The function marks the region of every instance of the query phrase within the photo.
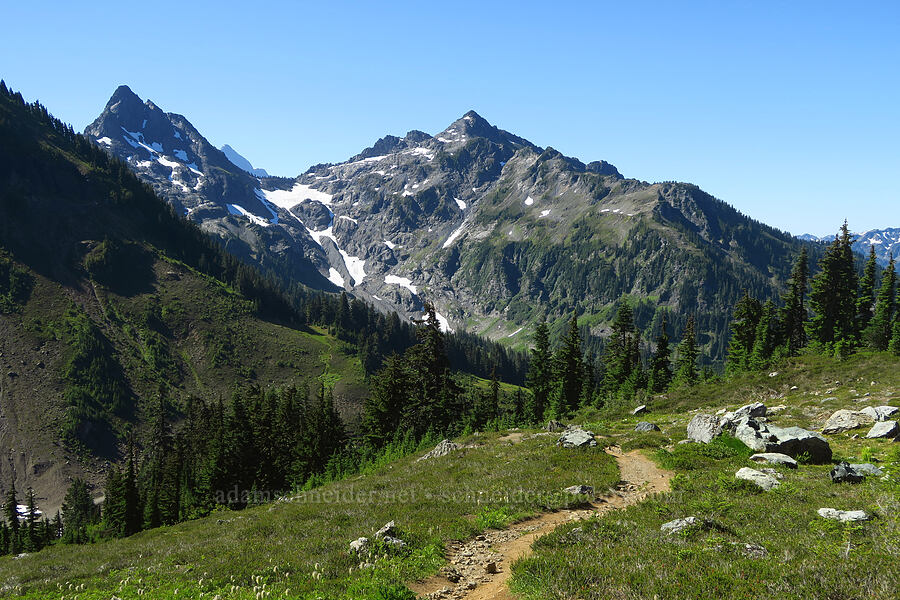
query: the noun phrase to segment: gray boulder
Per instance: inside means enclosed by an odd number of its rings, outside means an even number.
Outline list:
[[[592,486],[582,485],[574,485],[564,489],[564,491],[571,494],[576,495],[589,495],[594,493],[594,489]]]
[[[897,437],[900,432],[900,426],[898,426],[898,421],[883,421],[875,423],[868,433],[866,434],[866,438],[890,438]]]
[[[756,402],[741,407],[734,411],[734,419],[740,419],[744,417],[749,417],[753,418],[766,416],[767,412],[767,408],[762,402]]]
[[[453,442],[448,439],[445,439],[437,444],[435,448],[416,460],[421,461],[445,456],[461,448],[460,445]]]
[[[634,430],[636,431],[643,432],[660,431],[660,428],[656,424],[648,422],[643,421],[638,423],[637,423]]]
[[[546,429],[547,431],[553,433],[565,430],[567,427],[560,422],[554,419],[552,419],[547,422]]]
[[[569,429],[557,440],[557,445],[564,448],[587,447],[593,447],[597,445],[593,432],[580,429]]]
[[[704,521],[695,517],[691,516],[685,518],[677,519],[666,523],[661,526],[660,531],[670,534],[676,534],[694,527],[699,527],[704,525]]]
[[[642,413],[647,412],[647,406],[645,405],[640,405],[631,411],[632,416],[633,415],[637,415]]]
[[[850,464],[842,461],[830,471],[831,480],[835,483],[849,483],[853,484],[861,482],[865,479],[864,475],[852,468]]]
[[[396,526],[395,521],[392,520],[387,523],[375,533],[375,539],[381,539],[385,537],[394,536],[396,535]]]
[[[842,409],[833,413],[828,419],[822,431],[827,434],[833,434],[848,431],[866,425],[870,425],[876,420],[865,412]]]
[[[796,460],[786,454],[778,453],[759,453],[751,456],[750,460],[758,463],[779,465],[796,470],[798,466]]]
[[[406,542],[398,538],[391,536],[385,536],[380,539],[384,544],[391,547],[395,549],[401,549],[407,546]]]
[[[885,475],[883,471],[875,465],[870,463],[860,463],[856,464],[850,464],[850,467],[855,471],[866,476],[880,476]]]
[[[770,474],[765,473],[746,467],[744,467],[736,472],[735,477],[738,479],[749,481],[766,491],[769,491],[781,484],[780,482]]]
[[[828,519],[838,520],[842,522],[846,522],[865,521],[871,518],[864,510],[858,510],[844,511],[831,508],[820,508],[817,512],[820,517]]]
[[[764,426],[767,434],[773,437],[774,441],[766,446],[765,451],[781,453],[796,457],[802,454],[808,454],[810,462],[821,464],[829,462],[832,457],[832,451],[826,439],[820,434],[797,427],[789,427],[783,428],[772,425]]]
[[[688,438],[698,442],[707,443],[722,433],[722,426],[720,425],[719,418],[713,415],[705,414],[700,413],[694,416],[688,425],[687,430]]]
[[[745,418],[738,421],[733,425],[732,434],[738,439],[751,449],[757,452],[766,452],[770,443],[774,441],[772,437],[768,435],[766,426],[751,418]]]
[[[881,406],[873,407],[869,406],[862,409],[860,412],[865,413],[877,422],[880,421],[886,421],[891,416],[900,411],[900,408],[892,406]]]

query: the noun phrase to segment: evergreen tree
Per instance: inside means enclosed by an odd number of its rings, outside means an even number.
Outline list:
[[[805,247],[801,252],[792,270],[788,293],[783,297],[784,305],[780,321],[782,333],[780,343],[786,346],[787,356],[796,356],[807,343],[806,328],[807,315],[806,296],[808,285],[808,256]]]
[[[820,262],[820,272],[813,278],[810,296],[810,306],[814,314],[808,324],[808,336],[823,346],[829,347],[838,342],[849,345],[855,338],[855,322],[858,284],[851,244],[852,242],[846,221],[841,228],[841,233],[828,248]]]
[[[4,515],[9,526],[9,541],[8,546],[10,554],[17,554],[20,549],[19,539],[20,525],[18,511],[18,507],[17,494],[14,482],[11,482],[4,503]]]
[[[698,379],[697,363],[698,355],[698,351],[696,343],[695,324],[694,316],[690,315],[682,333],[682,337],[678,347],[675,362],[674,385],[693,385]]]
[[[764,304],[761,316],[759,320],[755,334],[755,339],[750,364],[751,369],[758,370],[764,369],[769,363],[772,357],[775,346],[775,338],[774,340],[775,326],[774,322],[775,316],[775,304],[770,300]]]
[[[745,290],[744,295],[735,306],[731,328],[732,332],[726,362],[726,373],[737,373],[749,370],[751,366],[751,362],[759,321],[762,315],[762,307],[759,300],[750,296],[749,292]]]
[[[26,527],[24,531],[24,542],[23,546],[25,550],[33,552],[41,550],[41,536],[38,528],[39,522],[37,516],[37,508],[35,494],[33,488],[29,487],[26,494]]]
[[[870,246],[870,253],[865,265],[863,276],[860,280],[859,287],[859,296],[857,301],[856,320],[856,328],[857,336],[861,337],[862,333],[866,330],[873,315],[873,311],[875,300],[875,286],[877,265],[877,261],[874,246]]]
[[[555,357],[557,389],[557,396],[555,400],[555,412],[557,417],[563,417],[577,409],[583,385],[583,368],[581,348],[581,339],[575,315],[570,321],[568,331]]]
[[[894,320],[892,331],[892,338],[889,347],[889,351],[896,356],[900,356],[900,314],[898,314]]]
[[[633,372],[639,365],[640,358],[638,349],[639,339],[634,323],[633,311],[628,303],[624,301],[620,304],[615,320],[612,325],[612,330],[604,354],[604,362],[606,366],[603,385],[604,391],[608,394],[613,394],[632,376]]]
[[[656,340],[656,348],[652,356],[650,364],[648,388],[651,393],[660,393],[667,390],[672,380],[672,375],[670,361],[670,354],[669,339],[667,331],[667,320],[664,312],[660,327],[660,333]]]
[[[89,527],[97,522],[99,515],[95,508],[86,483],[83,479],[76,478],[69,487],[62,506],[62,521],[64,525],[62,539],[63,543],[76,544],[83,544],[89,542]],[[57,518],[61,517],[58,512]]]
[[[387,359],[381,371],[371,378],[369,397],[364,401],[363,428],[367,441],[376,449],[388,443],[400,428],[403,408],[410,400],[410,389],[412,376],[402,357],[394,355]]]
[[[553,386],[553,359],[550,347],[549,334],[549,328],[544,320],[536,328],[534,335],[534,347],[531,351],[531,359],[526,381],[528,386],[532,393],[526,404],[525,411],[525,418],[530,423],[537,423],[541,422],[548,407]]]
[[[896,274],[894,260],[891,256],[888,266],[882,274],[882,280],[875,307],[875,311],[865,335],[870,346],[877,350],[887,350],[891,340],[893,323],[896,301]]]

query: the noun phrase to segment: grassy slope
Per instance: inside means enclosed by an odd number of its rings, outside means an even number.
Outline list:
[[[819,428],[834,409],[886,404],[900,406],[900,363],[887,355],[856,356],[842,363],[820,357],[805,357],[780,367],[778,375],[757,374],[656,399],[649,415],[606,421],[605,432],[628,447],[670,447],[655,455],[662,465],[676,470],[672,492],[645,503],[588,523],[563,527],[539,541],[535,555],[514,565],[513,589],[525,598],[796,598],[895,598],[900,581],[900,445],[884,440],[851,439],[855,433],[862,439],[867,428],[828,437],[837,459],[859,462],[875,457],[892,476],[891,482],[872,478],[859,485],[831,484],[828,466],[801,465],[798,471],[779,469],[785,476],[780,487],[767,494],[732,477],[741,466],[754,466],[744,446],[670,445],[684,438],[686,425],[695,409],[733,408],[759,399],[770,406],[784,404],[789,408],[771,420],[779,424]],[[717,528],[673,537],[659,532],[661,523],[687,516],[705,517],[718,523]],[[843,526],[816,516],[819,507],[866,510],[876,516],[868,523]],[[768,558],[746,558],[732,542],[760,544],[768,551]],[[657,422],[663,430],[660,434],[636,434],[631,431],[637,419]]]
[[[554,447],[552,436],[537,436],[514,445],[501,439],[500,434],[481,434],[462,441],[478,445],[445,457],[417,463],[414,457],[403,458],[358,477],[301,494],[292,500],[237,512],[223,511],[201,520],[141,533],[131,538],[86,547],[58,546],[19,560],[0,558],[0,579],[29,598],[43,598],[61,588],[64,598],[107,599],[113,594],[122,599],[142,597],[169,598],[178,589],[178,598],[214,597],[255,598],[263,582],[274,597],[309,598],[380,598],[393,585],[432,573],[442,564],[444,541],[469,538],[487,524],[497,524],[572,502],[573,497],[560,491],[565,487],[583,482],[604,490],[619,480],[614,461],[599,449],[565,450]],[[402,538],[410,543],[409,552],[377,561],[375,570],[358,570],[359,559],[347,553],[349,540],[370,535],[388,520],[395,520]]]

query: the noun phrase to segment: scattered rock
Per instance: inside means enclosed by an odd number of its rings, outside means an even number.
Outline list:
[[[787,409],[786,405],[776,405],[778,406],[769,407],[767,411],[768,416],[769,415],[775,415],[780,413],[786,410]]]
[[[364,552],[369,549],[370,543],[369,538],[361,537],[349,543],[351,552],[355,552],[359,553]]]
[[[897,437],[900,432],[900,428],[897,421],[883,421],[875,423],[865,437],[873,439],[880,438]]]
[[[768,557],[769,553],[764,547],[758,544],[752,543],[730,542],[731,546],[738,548],[743,555],[749,558],[754,558],[759,559]]]
[[[547,431],[553,433],[565,430],[567,427],[557,420],[552,419],[548,421],[546,428]]]
[[[733,419],[740,419],[746,417],[751,417],[753,418],[766,416],[767,412],[766,406],[760,402],[756,402],[741,407],[734,411],[734,415]]]
[[[677,534],[694,527],[700,527],[704,525],[704,521],[693,516],[677,519],[665,523],[660,527],[660,531],[670,534]]]
[[[870,463],[860,463],[856,464],[850,464],[850,467],[855,471],[866,476],[880,476],[885,475],[883,471],[875,465]]]
[[[631,415],[636,415],[647,412],[647,406],[645,405],[640,405],[631,411]]]
[[[722,433],[722,427],[719,422],[719,418],[713,415],[705,414],[700,413],[694,416],[688,425],[687,430],[688,438],[703,443],[709,443],[713,439]]]
[[[772,378],[777,377],[779,374],[779,372],[775,371],[769,373],[769,377]]]
[[[891,416],[899,411],[900,411],[900,408],[892,406],[884,406],[870,407],[872,406],[863,408],[860,412],[864,413],[873,418],[875,422],[886,421]]]
[[[440,574],[445,577],[453,583],[458,583],[461,578],[461,574],[454,567],[450,566],[445,566],[440,570]]]
[[[858,510],[844,511],[831,508],[820,508],[817,512],[819,516],[828,519],[838,520],[842,522],[848,522],[865,521],[871,518],[864,510]]]
[[[460,445],[453,442],[448,439],[444,439],[436,445],[434,449],[416,460],[421,461],[445,456],[461,448]]]
[[[557,440],[557,445],[566,448],[584,447],[586,446],[593,447],[597,445],[593,432],[580,429],[569,429]]]
[[[636,431],[643,432],[660,431],[660,428],[656,424],[644,421],[637,423],[634,430]]]
[[[864,475],[860,474],[847,463],[842,461],[829,472],[833,483],[850,483],[852,484],[862,482],[864,479]]]
[[[826,439],[820,434],[797,427],[788,427],[784,428],[771,425],[762,427],[772,441],[768,443],[764,451],[781,453],[796,457],[802,454],[808,455],[810,462],[821,464],[831,461],[832,451]]]
[[[398,538],[386,535],[381,538],[381,540],[383,543],[396,549],[401,549],[407,546],[406,542]]]
[[[795,391],[800,388],[797,387],[799,386],[794,385],[790,386],[790,391]]]
[[[768,491],[780,485],[780,483],[776,478],[769,474],[758,471],[747,467],[744,467],[736,472],[735,477],[738,479],[749,481],[766,491]]]
[[[379,539],[383,538],[387,536],[392,536],[396,535],[396,526],[395,521],[391,520],[391,521],[387,523],[375,533],[375,538]]]
[[[11,378],[14,378],[18,376],[18,374],[14,371],[10,371],[6,374]]]
[[[758,463],[782,465],[792,469],[797,469],[798,466],[796,460],[786,454],[778,453],[758,453],[751,456],[750,460]]]
[[[564,491],[571,494],[576,495],[589,495],[594,493],[594,489],[592,486],[582,485],[574,485],[564,489]]]
[[[485,564],[484,569],[486,573],[491,574],[495,574],[498,572],[497,563],[495,562],[489,562]]]
[[[823,428],[823,433],[830,434],[840,433],[866,425],[871,424],[876,420],[865,412],[842,409],[833,413],[828,419]]]

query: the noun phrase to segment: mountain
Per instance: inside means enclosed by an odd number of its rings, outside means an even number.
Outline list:
[[[724,356],[730,310],[745,288],[764,299],[778,295],[802,242],[785,233],[752,220],[691,184],[666,182],[653,184],[624,177],[607,161],[585,163],[495,127],[472,110],[434,136],[414,129],[402,137],[386,136],[343,163],[316,165],[293,180],[253,177],[213,165],[220,156],[182,116],[167,114],[120,88],[86,134],[120,157],[205,230],[221,237],[229,250],[251,258],[289,278],[303,272],[306,281],[325,289],[343,289],[376,305],[412,317],[420,315],[425,299],[434,302],[446,329],[470,331],[520,347],[526,345],[533,326],[546,318],[558,332],[574,310],[597,341],[605,335],[617,302],[628,297],[636,304],[637,324],[651,336],[667,309],[670,325],[678,333],[691,312],[695,314],[707,353],[716,360]],[[189,137],[192,152],[179,144]],[[195,161],[199,176],[186,161]]]
[[[868,257],[870,247],[874,247],[877,261],[881,266],[886,267],[891,257],[897,258],[900,254],[900,228],[888,228],[884,229],[875,229],[860,233],[853,233],[854,241],[852,247],[854,251]],[[829,243],[834,240],[834,236],[817,236],[810,234],[804,234],[797,237],[802,240],[821,243]]]
[[[268,177],[269,175],[264,168],[254,168],[250,161],[241,155],[229,145],[225,144],[220,149],[225,155],[234,165],[255,176],[260,177]]]

